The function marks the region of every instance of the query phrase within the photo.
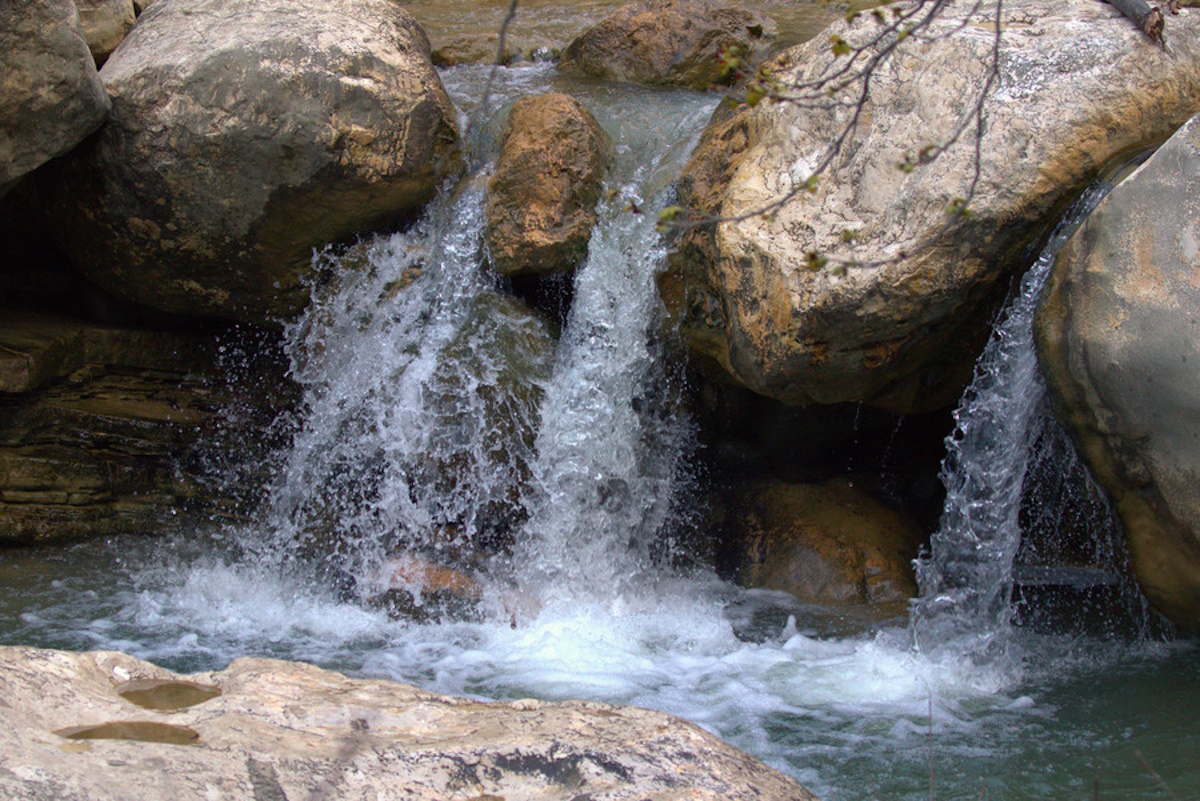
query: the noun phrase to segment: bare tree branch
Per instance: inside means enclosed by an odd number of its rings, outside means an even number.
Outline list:
[[[970,107],[947,138],[906,156],[896,167],[907,172],[932,164],[971,131],[973,142],[972,172],[963,196],[950,201],[945,223],[915,251],[902,252],[885,259],[861,261],[810,253],[810,266],[816,268],[832,263],[845,267],[876,267],[900,261],[929,246],[971,212],[969,208],[980,182],[986,100],[999,82],[1003,0],[976,0],[955,27],[935,32],[930,30],[954,0],[920,0],[900,6],[882,6],[867,12],[847,13],[847,23],[853,23],[862,16],[869,16],[878,27],[865,42],[853,46],[835,32],[829,41],[834,58],[829,68],[811,79],[789,83],[778,80],[768,64],[749,74],[736,58],[726,58],[741,79],[741,102],[752,107],[760,102],[789,104],[798,108],[829,112],[848,108],[850,115],[808,177],[769,202],[735,215],[726,216],[706,213],[696,209],[672,207],[662,213],[663,228],[677,229],[771,217],[787,205],[817,191],[820,179],[842,155],[859,126],[870,98],[874,74],[897,54],[906,41],[932,41],[951,36],[969,26],[986,4],[995,6],[991,13],[992,45],[986,78]]]

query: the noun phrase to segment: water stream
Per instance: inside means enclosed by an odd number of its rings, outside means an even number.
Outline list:
[[[1200,657],[1191,645],[1143,640],[1120,632],[1010,626],[1011,573],[978,578],[981,564],[943,555],[960,549],[960,523],[946,522],[921,570],[925,598],[914,630],[905,619],[873,624],[798,603],[783,594],[736,589],[701,567],[679,567],[674,557],[689,491],[693,425],[677,408],[678,385],[658,351],[653,277],[663,257],[653,209],[669,201],[669,183],[716,103],[712,96],[582,83],[570,86],[620,144],[597,229],[561,333],[507,301],[498,282],[481,269],[482,177],[441,198],[418,228],[363,244],[347,257],[326,256],[330,275],[309,312],[288,332],[288,348],[305,396],[286,449],[273,460],[269,496],[252,528],[201,528],[186,539],[100,542],[3,554],[0,641],[76,649],[116,648],[180,671],[219,668],[241,654],[276,656],[483,698],[585,698],[657,708],[688,718],[795,777],[824,799],[1094,798],[1172,798],[1200,794]],[[370,599],[389,583],[388,558],[410,550],[454,561],[469,543],[494,544],[489,558],[469,564],[481,574],[484,615],[398,618]],[[998,374],[973,389],[958,417],[958,453],[981,428],[1005,450],[1030,450],[1043,414],[1028,342],[1023,341],[1018,383]],[[1009,494],[969,498],[967,507],[993,516],[969,529],[1010,564],[1020,543],[1011,539],[1025,481],[1011,472],[1001,479]],[[551,68],[506,69],[494,103],[559,86]],[[459,66],[443,76],[467,115],[486,70]],[[967,457],[954,454],[945,466],[950,497],[976,492],[958,477]],[[481,153],[493,147],[499,115],[478,130]],[[945,620],[968,641],[921,634]],[[1001,413],[986,422],[974,416],[991,402]],[[1020,431],[1000,434],[1000,417]],[[1002,350],[1019,337],[998,334]]]

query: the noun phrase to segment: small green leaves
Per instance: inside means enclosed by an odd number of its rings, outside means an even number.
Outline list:
[[[803,186],[806,191],[811,194],[815,194],[817,192],[819,181],[817,174],[811,174],[804,183]]]
[[[815,272],[821,270],[827,263],[827,258],[822,255],[816,250],[810,250],[805,255],[805,267],[809,270]]]
[[[742,68],[744,63],[742,54],[740,48],[736,45],[731,45],[720,52],[719,57],[722,67],[722,77],[738,73]]]
[[[849,229],[843,229],[840,234],[841,241],[845,243],[852,243],[860,238],[860,233]]]
[[[972,209],[968,208],[967,199],[960,197],[954,197],[946,207],[946,214],[953,217],[960,217],[966,219],[970,219],[973,215]]]
[[[910,154],[904,154],[902,160],[896,163],[896,167],[902,172],[906,173],[910,173],[914,171],[918,163],[918,161]]]
[[[850,44],[836,34],[830,37],[832,51],[835,57],[839,57],[844,55],[848,55],[851,51]]]

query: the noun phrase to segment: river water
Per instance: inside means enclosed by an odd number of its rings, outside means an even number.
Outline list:
[[[2,641],[74,649],[118,649],[180,671],[220,668],[241,654],[276,656],[483,698],[585,698],[661,709],[692,720],[798,779],[824,799],[1186,798],[1200,795],[1200,656],[1193,645],[1146,637],[1137,614],[1023,624],[995,595],[1011,596],[1013,573],[963,580],[952,556],[956,523],[945,522],[922,566],[924,598],[915,617],[880,622],[801,605],[783,594],[736,589],[703,568],[680,568],[672,557],[687,523],[694,427],[676,404],[678,387],[654,337],[659,311],[652,280],[664,257],[653,210],[670,202],[669,184],[717,102],[713,95],[562,82],[550,67],[532,65],[502,71],[488,114],[474,109],[488,70],[456,66],[443,75],[472,129],[480,168],[485,169],[506,102],[522,94],[568,87],[618,141],[618,160],[601,205],[601,221],[553,352],[542,362],[528,353],[503,410],[512,424],[536,429],[536,437],[497,447],[496,429],[475,424],[495,410],[485,382],[444,372],[448,353],[480,375],[502,374],[487,341],[501,335],[523,343],[547,333],[525,318],[478,312],[498,287],[478,266],[483,199],[479,180],[441,198],[422,226],[366,245],[354,271],[335,272],[308,314],[288,331],[288,348],[305,397],[286,450],[270,458],[272,482],[254,526],[200,527],[187,538],[96,542],[2,554]],[[521,510],[514,558],[491,561],[481,617],[413,622],[362,602],[384,551],[423,548],[484,531],[498,503]],[[1029,408],[1029,430],[1041,430],[1041,391],[1007,386],[1003,408]],[[338,549],[317,555],[295,545],[322,524],[340,532]],[[960,443],[981,396],[996,389],[980,386],[959,411]],[[1014,515],[1020,488],[1004,497],[972,498]],[[1053,437],[1021,433],[1026,453]],[[966,458],[947,460],[948,487]],[[966,584],[984,601],[951,598]],[[1020,544],[1007,540],[999,548],[1010,562]],[[429,481],[431,463],[454,480]],[[929,634],[945,624],[963,638]]]

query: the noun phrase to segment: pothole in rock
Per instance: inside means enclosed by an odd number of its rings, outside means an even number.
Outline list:
[[[168,679],[140,679],[127,682],[117,688],[117,692],[127,701],[143,708],[160,711],[174,711],[198,705],[221,695],[220,689],[215,686]]]
[[[57,730],[54,733],[67,739],[76,740],[111,739],[183,745],[196,744],[200,738],[199,733],[189,727],[150,721],[112,721],[93,725],[69,727]]]

